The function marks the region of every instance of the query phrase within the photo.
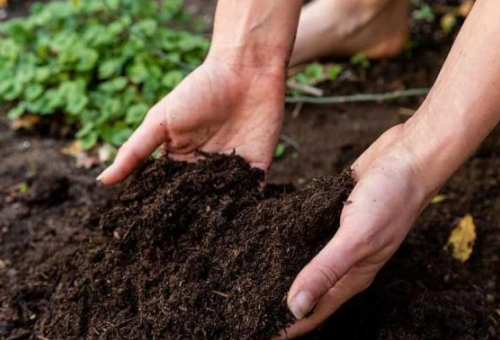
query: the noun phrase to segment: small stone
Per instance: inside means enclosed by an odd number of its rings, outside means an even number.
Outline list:
[[[17,270],[13,268],[9,269],[7,272],[7,276],[11,278],[15,277],[17,274]]]

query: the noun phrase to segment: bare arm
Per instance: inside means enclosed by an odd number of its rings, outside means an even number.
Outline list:
[[[285,70],[292,50],[303,0],[219,0],[215,18],[214,33],[212,41],[212,46],[209,56],[244,65],[258,68],[265,67],[274,67]]]
[[[463,27],[430,94],[420,110],[407,125],[410,132],[408,140],[415,150],[415,156],[420,160],[419,171],[428,178],[429,189],[438,189],[451,175],[474,151],[497,124],[500,119],[500,2],[495,0],[478,0]]]
[[[478,0],[461,31],[430,94],[416,114],[406,123],[393,127],[385,133],[363,153],[353,166],[357,183],[349,200],[353,202],[344,208],[339,231],[326,247],[299,274],[289,293],[288,302],[291,309],[300,320],[288,330],[287,335],[293,337],[306,332],[317,326],[346,301],[369,286],[380,269],[395,252],[404,239],[414,222],[436,192],[481,143],[500,120],[500,0]],[[313,307],[315,312],[308,318],[302,319]]]

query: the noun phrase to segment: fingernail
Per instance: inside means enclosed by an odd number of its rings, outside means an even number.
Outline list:
[[[292,300],[290,304],[290,310],[295,317],[295,318],[299,320],[303,318],[310,312],[313,307],[314,300],[311,294],[307,291],[300,291]]]
[[[103,176],[106,171],[105,169],[104,171],[103,171],[97,176],[96,181],[101,182],[101,180]]]

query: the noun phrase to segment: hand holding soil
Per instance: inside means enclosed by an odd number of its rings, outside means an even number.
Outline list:
[[[391,128],[381,137],[355,162],[353,174],[357,183],[342,212],[339,229],[334,237],[318,255],[301,271],[291,288],[288,297],[288,303],[292,312],[300,320],[282,334],[282,338],[299,336],[316,328],[345,302],[370,286],[377,273],[399,247],[426,203],[427,195],[421,182],[414,174],[416,162],[410,150],[403,147],[404,129],[402,125]],[[304,318],[314,308],[314,313]]]
[[[235,152],[244,157],[253,166],[267,171],[271,163],[275,145],[278,139],[283,119],[284,81],[284,70],[277,71],[228,64],[221,60],[209,58],[205,63],[190,75],[172,92],[151,109],[144,121],[134,134],[120,149],[113,164],[98,177],[105,184],[113,184],[123,180],[148,157],[157,148],[163,144],[171,157],[182,160],[196,160],[195,151],[200,150],[206,152],[231,153]]]

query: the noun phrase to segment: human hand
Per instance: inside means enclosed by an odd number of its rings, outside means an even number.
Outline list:
[[[285,68],[280,68],[244,66],[209,57],[206,62],[186,78],[179,86],[151,109],[138,129],[120,149],[113,164],[104,171],[98,178],[103,184],[113,184],[123,181],[159,146],[163,144],[174,159],[191,160],[196,158],[195,151],[230,153],[234,151],[243,157],[253,166],[266,170],[270,167],[275,147],[282,124],[284,107],[285,79]]]
[[[425,182],[419,169],[419,161],[406,137],[407,125],[400,125],[392,128],[379,138],[355,163],[353,167],[355,179],[357,183],[342,213],[339,230],[329,243],[299,274],[289,291],[288,302],[290,309],[299,320],[281,333],[281,339],[290,339],[304,334],[316,328],[345,302],[368,287],[374,279],[377,273],[398,248],[435,190]],[[314,314],[304,318],[312,309]]]

